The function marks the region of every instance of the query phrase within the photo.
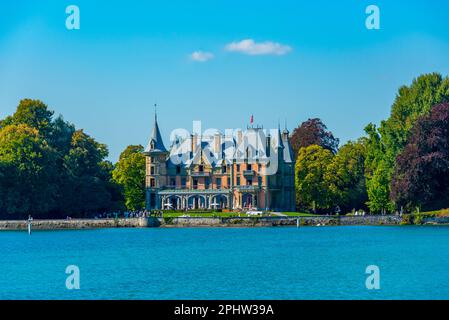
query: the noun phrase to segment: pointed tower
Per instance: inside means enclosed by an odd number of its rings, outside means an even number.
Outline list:
[[[157,209],[161,209],[161,203],[158,192],[167,185],[167,168],[166,161],[169,155],[169,153],[163,143],[157,120],[157,115],[155,110],[154,125],[147,147],[145,149],[144,154],[146,158],[146,206],[147,210]]]
[[[286,124],[282,134],[282,138],[284,147],[283,154],[283,185],[282,189],[283,197],[283,206],[284,210],[295,211],[296,207],[295,181],[294,173],[295,167],[295,163],[294,154],[291,146],[289,132]]]
[[[294,163],[294,156],[290,141],[289,132],[287,128],[288,127],[285,127],[282,133],[282,141],[284,146],[283,155],[284,161],[287,163]]]

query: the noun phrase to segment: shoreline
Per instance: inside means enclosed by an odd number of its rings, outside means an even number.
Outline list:
[[[75,230],[92,229],[115,228],[172,228],[195,227],[214,227],[218,228],[227,227],[271,227],[294,226],[304,227],[311,226],[387,226],[410,225],[449,225],[449,217],[425,217],[417,223],[410,222],[410,219],[394,215],[386,215],[384,216],[323,216],[301,217],[239,217],[227,218],[193,217],[159,218],[154,217],[140,218],[97,219],[41,220],[37,219],[32,221],[32,230]],[[4,220],[0,222],[0,231],[14,231],[27,230],[27,220]]]

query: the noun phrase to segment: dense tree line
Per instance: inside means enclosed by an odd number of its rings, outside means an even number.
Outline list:
[[[36,217],[54,218],[77,217],[87,217],[97,213],[122,209],[123,203],[121,188],[112,178],[113,164],[105,159],[108,154],[106,145],[99,143],[82,130],[77,130],[74,125],[67,122],[60,116],[55,118],[53,112],[42,102],[38,100],[25,99],[20,102],[14,114],[0,121],[0,219],[23,219],[30,214]]]
[[[338,150],[334,147],[339,142],[319,119],[308,120],[293,132],[292,141],[297,155],[296,170],[296,183],[298,208],[313,211],[330,211],[333,207],[338,206],[345,210],[368,208],[372,213],[389,212],[403,210],[431,210],[449,207],[448,187],[449,175],[448,163],[449,147],[448,123],[449,79],[436,73],[422,75],[414,80],[411,85],[401,87],[392,106],[390,117],[381,123],[379,127],[371,123],[365,127],[366,136],[355,142],[350,142]]]
[[[445,103],[433,107],[429,115],[426,115],[419,118],[413,128],[410,136],[405,147],[398,157],[392,182],[391,192],[392,200],[400,206],[408,209],[424,207],[427,210],[435,210],[448,207],[449,203],[449,104]]]
[[[145,207],[145,158],[143,154],[144,148],[140,145],[129,145],[121,154],[118,162],[112,173],[113,178],[122,188],[126,207],[130,210],[140,210]]]
[[[339,148],[339,142],[320,119],[308,119],[292,132],[291,141],[296,158],[295,175],[298,209],[314,212],[334,212],[337,206],[343,213],[361,209],[377,213],[403,210],[433,210],[449,207],[449,78],[434,73],[423,75],[415,79],[410,86],[400,87],[391,109],[390,117],[377,126],[371,123],[364,128],[366,135],[355,141],[350,141]],[[145,207],[145,159],[142,146],[129,145],[122,153],[116,166],[105,160],[108,155],[107,147],[59,116],[54,118],[54,114],[42,101],[26,99],[20,102],[14,114],[0,121],[0,219],[22,219],[28,216],[63,218],[67,216],[86,217],[105,211],[109,212],[124,209],[137,210]]]
[[[295,172],[296,181],[297,203],[300,210],[315,212],[334,212],[339,210],[347,212],[353,209],[365,209],[367,198],[364,173],[365,151],[366,147],[364,138],[356,142],[349,142],[340,148],[335,155],[329,150],[317,145],[312,145],[300,149],[296,163]]]

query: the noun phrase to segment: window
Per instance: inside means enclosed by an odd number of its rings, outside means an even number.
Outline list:
[[[247,187],[248,186],[252,186],[253,181],[251,180],[253,179],[247,179],[246,182]]]
[[[204,167],[205,166],[201,165],[199,167],[199,172],[204,172]]]
[[[154,208],[156,205],[156,195],[155,193],[151,193],[150,196],[150,208]]]
[[[156,186],[155,179],[150,179],[150,187],[153,188]]]
[[[239,186],[240,184],[240,177],[237,177],[236,185]]]
[[[197,189],[198,185],[198,180],[197,179],[193,179],[193,188],[196,189]]]
[[[208,189],[210,184],[210,178],[206,177],[208,178],[205,178],[205,188]]]
[[[176,174],[180,174],[181,172],[181,166],[177,165],[179,166],[176,166]]]
[[[155,174],[155,168],[156,167],[152,166],[150,168],[150,174],[153,175]]]
[[[238,163],[236,166],[236,171],[239,172],[240,172],[240,166]]]
[[[181,178],[181,185],[182,187],[186,187],[186,178]]]
[[[227,171],[227,167],[225,164],[222,168],[222,173],[226,173]]]
[[[217,178],[216,181],[216,187],[217,189],[221,189],[222,182],[221,178]]]
[[[252,170],[252,165],[251,164],[247,164],[247,170]]]
[[[176,181],[173,177],[171,180],[170,178],[170,185],[173,187],[177,186],[176,185]]]

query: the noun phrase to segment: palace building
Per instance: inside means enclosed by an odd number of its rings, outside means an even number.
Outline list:
[[[146,158],[146,206],[148,210],[156,209],[179,210],[209,210],[213,209],[295,211],[294,164],[293,154],[289,139],[289,133],[286,128],[281,132],[280,128],[272,130],[268,133],[260,127],[249,126],[245,131],[239,130],[232,134],[222,134],[217,131],[213,135],[192,134],[182,137],[177,137],[168,151],[164,145],[157,121],[157,116],[155,115],[153,130],[144,154]]]

